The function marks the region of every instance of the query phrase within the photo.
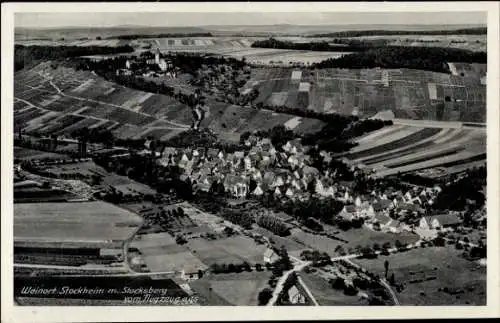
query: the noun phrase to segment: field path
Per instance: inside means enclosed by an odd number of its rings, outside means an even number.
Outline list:
[[[394,305],[399,306],[401,305],[395,293],[391,287],[387,282],[385,279],[381,278],[379,281],[389,292],[394,303]],[[354,266],[358,268],[363,269],[361,266],[353,262],[349,259],[346,259],[347,262]]]
[[[133,109],[118,105],[97,100],[90,99],[66,94],[55,84],[53,82],[50,78],[48,78],[45,76],[40,72],[37,73],[46,80],[48,80],[49,84],[61,95],[69,98],[76,99],[82,101],[97,103],[102,105],[106,105],[118,108],[123,109],[140,114],[141,115],[152,117],[151,115],[141,112],[136,111]],[[178,128],[183,129],[189,129],[190,127],[189,125],[181,124],[173,121],[167,120],[163,120],[168,123],[169,123]]]

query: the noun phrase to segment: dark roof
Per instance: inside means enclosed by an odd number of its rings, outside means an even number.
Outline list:
[[[441,215],[431,216],[431,221],[435,220],[434,219],[438,220],[438,221],[442,226],[453,225],[462,223],[462,222],[456,215],[452,214],[439,214]]]
[[[356,206],[354,205],[346,205],[345,208],[346,211],[350,213],[352,213],[356,212]]]

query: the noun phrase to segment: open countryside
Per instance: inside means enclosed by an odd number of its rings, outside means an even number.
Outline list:
[[[367,25],[364,29],[296,26],[280,30],[279,26],[240,26],[232,31],[214,27],[158,28],[32,29],[16,28],[13,112],[14,122],[14,247],[15,299],[21,305],[135,305],[270,306],[333,306],[486,305],[486,27],[379,30]],[[167,289],[170,296],[184,300],[177,304],[151,304],[139,294],[67,297],[24,293],[22,287],[37,281],[53,287],[80,284],[82,280],[97,288],[110,289],[120,286]]]

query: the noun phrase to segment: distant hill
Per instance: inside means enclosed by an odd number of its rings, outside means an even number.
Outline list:
[[[70,39],[83,39],[81,38],[95,39],[96,37],[107,38],[123,35],[130,35],[139,34],[143,35],[166,34],[186,34],[207,33],[207,31],[201,28],[195,27],[151,27],[129,26],[122,26],[118,27],[96,27],[88,28],[76,27],[54,28],[41,29],[25,28],[15,28],[15,40],[36,39],[48,39],[57,40],[61,38]]]
[[[15,40],[30,39],[56,39],[65,38],[72,39],[89,38],[93,39],[97,37],[107,38],[121,35],[144,34],[178,34],[183,33],[187,34],[212,32],[215,36],[223,36],[241,34],[252,36],[285,35],[310,35],[322,33],[330,33],[352,31],[383,30],[394,31],[400,31],[402,30],[411,31],[453,30],[457,29],[478,28],[484,28],[484,25],[398,25],[394,24],[390,25],[306,25],[279,24],[275,25],[257,25],[253,26],[223,25],[211,25],[191,27],[151,27],[130,25],[126,25],[110,27],[90,27],[92,28],[78,27],[48,28],[39,29],[15,27]]]

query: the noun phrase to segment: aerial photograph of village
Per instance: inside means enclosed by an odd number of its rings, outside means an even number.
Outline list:
[[[174,13],[170,12],[78,14],[80,13],[16,13],[15,19],[13,95],[14,167],[13,246],[14,300],[16,305],[213,306],[374,306],[487,305],[486,135],[487,25],[485,12],[414,13]]]

